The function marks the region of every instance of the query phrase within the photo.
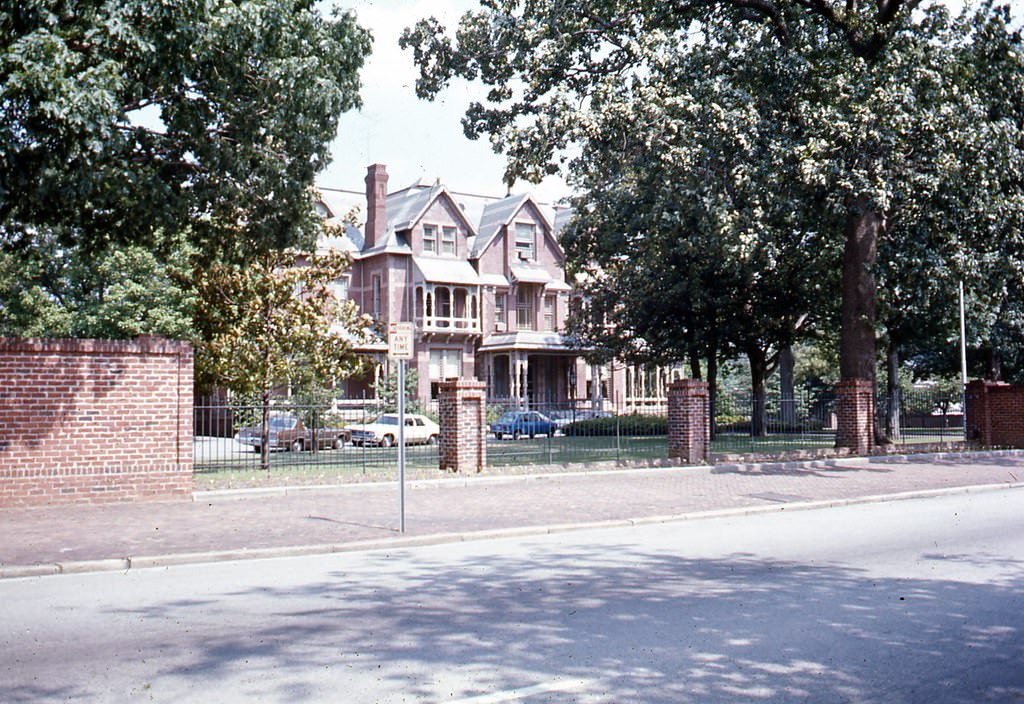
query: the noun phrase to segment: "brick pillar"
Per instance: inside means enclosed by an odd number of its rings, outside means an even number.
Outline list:
[[[486,425],[485,382],[453,378],[439,383],[439,409],[441,433],[439,451],[439,468],[443,471],[480,473],[486,465]]]
[[[707,383],[700,380],[690,379],[682,379],[671,383],[668,388],[668,457],[690,464],[709,462],[710,456],[710,422],[709,393]]]
[[[857,454],[868,454],[874,446],[874,390],[872,380],[866,379],[851,378],[842,380],[836,385],[836,411],[837,417],[836,448],[848,448]]]

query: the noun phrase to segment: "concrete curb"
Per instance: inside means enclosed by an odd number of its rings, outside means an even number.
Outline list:
[[[0,566],[0,580],[58,575],[160,568],[230,561],[295,557],[381,550],[391,550],[474,541],[550,535],[562,533],[658,524],[832,508],[873,503],[883,503],[964,494],[980,493],[1024,488],[1024,481],[922,490],[848,498],[785,503],[774,505],[727,508],[676,514],[539,526],[531,526],[468,532],[453,532],[369,540],[335,544],[322,544],[186,553],[27,565]]]

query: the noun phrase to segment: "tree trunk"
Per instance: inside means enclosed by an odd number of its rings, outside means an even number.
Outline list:
[[[270,392],[263,392],[260,397],[261,403],[261,443],[260,450],[261,454],[260,467],[269,473],[270,468],[269,457],[270,450],[269,445],[269,411],[270,407],[269,400]]]
[[[699,353],[695,350],[691,350],[689,356],[690,376],[694,379],[702,379],[702,372]]]
[[[885,429],[888,441],[893,441],[899,438],[901,430],[900,423],[901,390],[899,380],[899,344],[890,339],[887,357],[887,396],[886,425]]]
[[[864,195],[847,202],[848,212],[845,227],[845,241],[842,270],[840,349],[840,374],[843,379],[866,379],[875,380],[876,348],[875,333],[876,311],[876,284],[873,268],[876,260],[878,239],[885,229],[884,216],[872,210],[870,200]]]
[[[787,432],[794,430],[797,420],[794,377],[795,361],[794,354],[791,346],[787,346],[781,350],[779,360],[780,382],[780,411],[782,423],[786,426]]]
[[[987,366],[986,379],[992,381],[1001,381],[1001,359],[998,351],[994,346],[988,349],[988,362]]]
[[[711,440],[716,436],[716,425],[715,421],[717,401],[717,348],[713,346],[708,352],[707,365],[707,379],[709,399],[709,426]]]
[[[760,349],[752,349],[747,352],[751,375],[752,397],[751,424],[751,437],[767,437],[767,403],[766,392],[767,364],[765,352]]]

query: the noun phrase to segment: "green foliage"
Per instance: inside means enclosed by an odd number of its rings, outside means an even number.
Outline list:
[[[536,179],[566,166],[582,193],[565,243],[571,261],[582,275],[593,310],[574,324],[600,352],[658,359],[745,350],[754,368],[770,360],[755,355],[796,339],[794,321],[817,312],[819,326],[839,298],[844,302],[840,356],[846,376],[874,376],[876,304],[887,333],[902,345],[948,335],[945,315],[955,279],[963,277],[992,311],[1019,280],[1021,267],[1002,266],[1024,253],[1024,51],[1007,7],[986,1],[952,19],[942,3],[898,0],[876,3],[721,0],[665,3],[496,0],[463,17],[454,36],[446,36],[437,20],[423,20],[402,34],[420,69],[417,91],[432,98],[455,77],[480,82],[491,89],[484,104],[470,105],[463,124],[469,137],[486,135],[509,160],[505,180]],[[838,251],[855,243],[844,266],[844,284],[838,289]]]
[[[190,247],[181,237],[164,257],[138,245],[109,246],[100,252],[87,253],[77,246],[60,246],[56,238],[39,235],[31,246],[0,252],[0,335],[24,337],[68,337],[127,339],[146,333],[181,340],[192,339],[191,313],[195,302],[186,274],[190,268]]]
[[[667,435],[667,417],[658,415],[647,415],[634,413],[608,417],[596,418],[575,421],[566,425],[562,430],[564,435],[585,437],[590,436],[614,436],[618,435],[639,436],[650,436]]]
[[[310,187],[316,172],[325,166],[341,112],[358,106],[358,72],[370,48],[370,38],[349,13],[322,18],[312,0],[186,0],[171,3],[154,0],[67,3],[62,0],[30,0],[4,5],[0,17],[0,244],[22,244],[50,234],[86,253],[106,250],[109,242],[156,248],[162,245],[158,232],[184,232],[206,259],[240,260],[267,250],[312,243],[317,228]]]
[[[338,300],[332,287],[349,266],[349,258],[343,254],[308,255],[297,265],[295,253],[268,253],[247,266],[217,264],[195,269],[194,278],[197,294],[204,304],[196,311],[196,325],[201,338],[196,350],[196,377],[199,385],[222,385],[243,397],[259,397],[266,404],[274,385],[301,374],[312,374],[322,385],[353,373],[363,364],[353,350],[363,339],[372,322],[367,316],[357,314],[354,302]]]
[[[391,369],[386,377],[381,379],[379,383],[373,385],[375,395],[380,405],[380,413],[393,413],[398,411],[398,361],[391,363]],[[405,404],[406,412],[420,414],[424,412],[422,404],[418,397],[418,371],[407,367],[405,373]]]

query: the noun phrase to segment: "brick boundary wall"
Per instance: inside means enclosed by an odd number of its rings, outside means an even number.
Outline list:
[[[693,379],[681,379],[671,383],[668,388],[668,459],[679,460],[688,464],[708,463],[710,458],[710,404],[708,383]]]
[[[485,382],[452,378],[439,383],[439,412],[440,420],[439,469],[443,471],[477,473],[482,472],[486,465],[486,417]]]
[[[193,351],[189,345],[144,335],[133,341],[20,339],[0,338],[0,508],[73,503],[99,503],[190,498],[192,489],[193,395]]]
[[[874,447],[874,385],[870,379],[851,378],[842,380],[836,384],[836,410],[837,422],[835,443],[837,448],[848,448],[855,454],[869,454]]]
[[[987,447],[1005,447],[1024,448],[1024,385],[1014,385],[998,382],[975,380],[966,385],[967,441]]]

